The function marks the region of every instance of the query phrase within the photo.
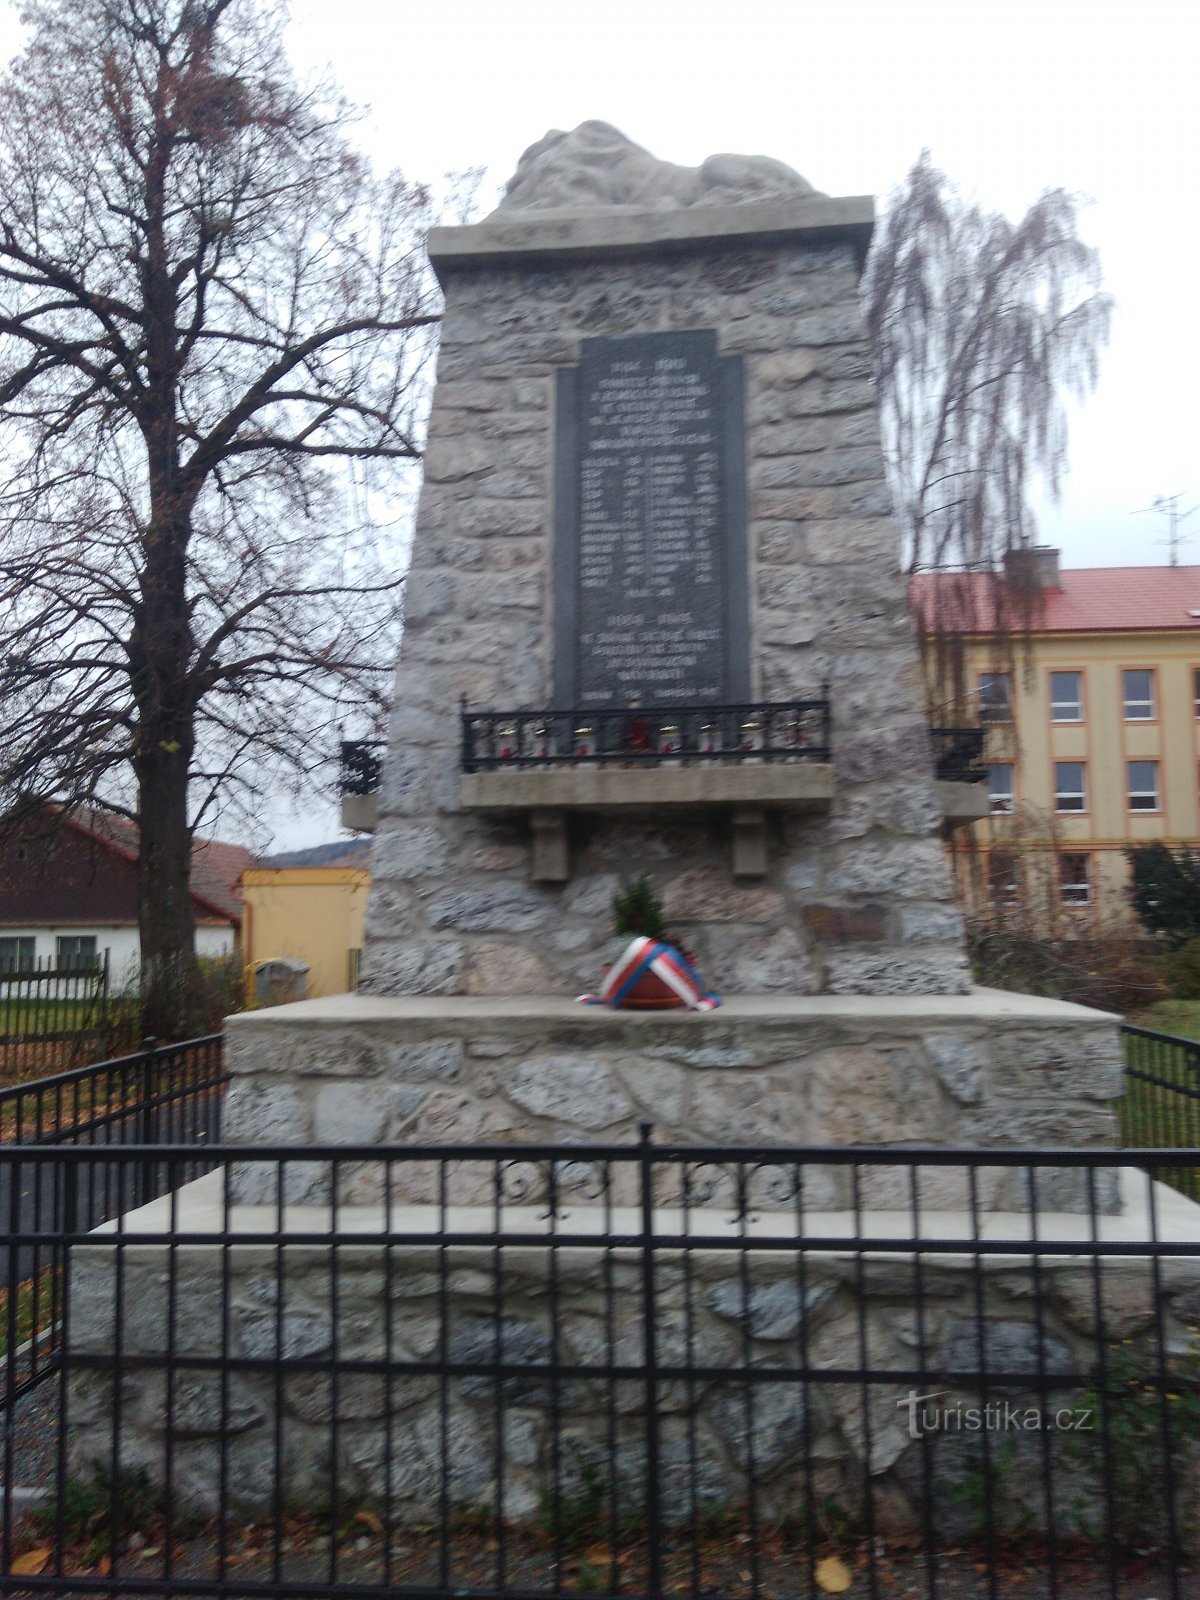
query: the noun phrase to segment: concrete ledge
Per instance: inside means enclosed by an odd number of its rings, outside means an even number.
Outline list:
[[[360,1235],[378,1251],[382,1234],[427,1235],[436,1243],[451,1234],[507,1233],[554,1238],[557,1256],[566,1261],[587,1249],[588,1234],[639,1234],[641,1210],[572,1200],[568,1209],[552,1217],[544,1206],[403,1204],[339,1206],[336,1219],[337,1239]],[[1117,1174],[1119,1209],[1094,1217],[1075,1211],[1040,1211],[1036,1230],[1041,1268],[1078,1267],[1080,1258],[1045,1254],[1045,1243],[1195,1243],[1200,1258],[1200,1205],[1137,1168],[1122,1164],[1129,1152],[1114,1151],[1112,1170]],[[336,1232],[330,1205],[232,1205],[226,1210],[223,1175],[218,1169],[166,1196],[98,1227],[89,1236],[89,1250],[118,1231],[127,1251],[130,1236],[203,1234],[318,1235]],[[909,1239],[1027,1241],[1033,1236],[1029,1211],[990,1211],[973,1218],[969,1209],[922,1209],[917,1230],[912,1207],[804,1212],[805,1233],[813,1238],[893,1241]],[[728,1205],[653,1208],[654,1230],[658,1236],[748,1239],[798,1238],[795,1208],[757,1209],[740,1216]],[[938,1253],[937,1267],[1001,1273],[1029,1268],[1029,1256]],[[508,1246],[506,1256],[534,1254],[538,1246]],[[459,1269],[467,1263],[467,1246],[459,1246],[454,1259]],[[813,1257],[843,1252],[809,1246],[805,1253]],[[877,1149],[863,1154],[872,1164],[887,1164]],[[915,1258],[889,1251],[885,1258],[898,1264]],[[478,1246],[481,1263],[487,1265],[493,1246]],[[579,1247],[564,1246],[563,1233],[579,1239]],[[851,1254],[872,1257],[869,1245]],[[403,1249],[423,1248],[407,1239]]]
[[[350,831],[374,833],[378,822],[378,795],[373,793],[365,795],[341,795],[341,826]]]
[[[765,1023],[842,1022],[874,1025],[891,1020],[909,1023],[991,1023],[1077,1028],[1082,1024],[1116,1024],[1119,1016],[1057,1000],[976,986],[966,995],[863,996],[847,995],[730,995],[716,1013],[615,1011],[603,1006],[585,1006],[561,995],[475,996],[380,996],[362,992],[314,999],[230,1016],[225,1024],[232,1036],[282,1023],[334,1027],[402,1023],[428,1024],[453,1023],[472,1028],[532,1020],[553,1025],[564,1022],[610,1031],[669,1028],[702,1030],[746,1020]]]
[[[947,828],[952,828],[967,825],[990,815],[990,800],[986,784],[938,781],[937,790]]]
[[[705,243],[727,243],[743,248],[757,244],[779,244],[791,239],[809,242],[842,241],[852,244],[861,260],[869,247],[874,221],[874,202],[871,196],[839,197],[810,196],[723,206],[700,205],[674,209],[604,209],[515,213],[468,226],[432,228],[428,236],[428,255],[440,281],[452,270],[534,259],[551,260],[584,256],[591,260],[608,257],[667,253]]]
[[[576,768],[486,771],[462,775],[459,802],[466,811],[599,810],[640,808],[749,806],[817,812],[829,809],[835,789],[834,767],[828,763],[789,763],[640,767],[601,766]]]

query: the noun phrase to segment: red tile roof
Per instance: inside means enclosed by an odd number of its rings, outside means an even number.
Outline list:
[[[1039,633],[1184,630],[1200,632],[1200,566],[1062,569],[1059,588],[1045,590],[1032,620],[1032,630]],[[918,574],[910,581],[914,610],[928,614],[936,607],[945,612],[948,626],[957,615],[967,632],[989,632],[994,626],[993,586],[996,580],[987,574],[931,574]]]
[[[190,889],[199,917],[211,920],[214,914],[241,922],[242,916],[241,872],[257,864],[257,856],[243,846],[208,838],[195,837],[192,847]],[[93,808],[80,807],[71,813],[70,820],[74,825],[95,836],[133,860],[137,860],[140,832],[133,821],[117,813]]]

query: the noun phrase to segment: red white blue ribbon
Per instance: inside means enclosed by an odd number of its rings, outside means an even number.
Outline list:
[[[706,992],[700,975],[677,948],[640,935],[633,939],[607,973],[599,994],[577,997],[582,1004],[603,1004],[619,1008],[643,976],[650,972],[672,990],[687,1007],[699,1011],[715,1010],[722,1003],[718,995]]]

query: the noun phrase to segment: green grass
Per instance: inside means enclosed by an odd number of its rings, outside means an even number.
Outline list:
[[[1127,1036],[1122,1043],[1127,1071],[1125,1093],[1117,1108],[1123,1146],[1134,1148],[1200,1149],[1200,1074],[1196,1070],[1193,1056],[1175,1048]],[[1180,1008],[1190,1007],[1194,1015],[1200,1012],[1194,1002],[1164,1002],[1139,1018],[1139,1025],[1186,1038],[1179,1015]],[[1191,1198],[1200,1200],[1200,1166],[1160,1169],[1157,1176]],[[1129,1073],[1142,1072],[1157,1081],[1148,1082]],[[1173,1008],[1165,1018],[1162,1014],[1164,1006]]]
[[[1130,1017],[1129,1021],[1138,1026],[1191,1039],[1200,1040],[1200,1001],[1170,999],[1161,1001]]]

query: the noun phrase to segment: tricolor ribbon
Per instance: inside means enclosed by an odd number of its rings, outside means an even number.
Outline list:
[[[640,935],[633,939],[607,973],[599,995],[578,996],[579,1004],[605,1004],[618,1009],[642,977],[650,972],[671,989],[691,1010],[706,1011],[716,1009],[721,1003],[719,995],[705,992],[702,978],[677,948]]]

